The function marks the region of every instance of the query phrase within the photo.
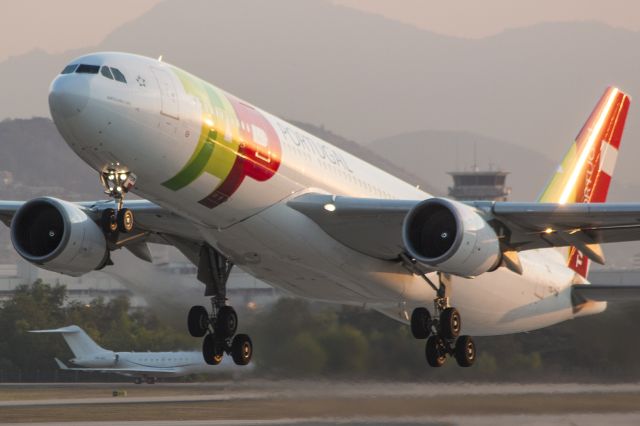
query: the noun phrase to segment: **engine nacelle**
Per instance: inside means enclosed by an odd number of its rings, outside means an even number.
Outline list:
[[[492,227],[471,207],[456,201],[439,198],[431,198],[420,203],[410,210],[403,223],[403,240],[404,246],[411,257],[415,258],[418,262],[443,272],[461,276],[476,276],[494,269],[498,266],[501,256],[498,237]]]
[[[116,366],[118,362],[119,358],[118,354],[112,351],[105,351],[90,355],[86,355],[83,357],[70,359],[69,362],[74,365],[78,366],[94,368],[111,368]]]
[[[14,248],[24,259],[45,269],[73,276],[79,276],[104,266],[108,258],[108,252],[106,240],[103,232],[100,228],[82,209],[71,203],[51,197],[42,197],[28,201],[15,214],[11,224],[11,238]]]

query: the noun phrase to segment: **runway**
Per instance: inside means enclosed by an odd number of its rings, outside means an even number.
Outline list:
[[[599,385],[589,384],[464,384],[360,382],[275,381],[253,380],[196,384],[160,383],[156,385],[86,384],[0,384],[0,421],[4,424],[36,424],[60,425],[64,424],[111,425],[266,425],[285,424],[316,425],[332,424],[469,425],[594,425],[598,424],[623,425],[640,423],[640,384]],[[111,397],[113,390],[127,391],[127,396]]]

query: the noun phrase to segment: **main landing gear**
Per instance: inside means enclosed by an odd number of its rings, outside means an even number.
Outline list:
[[[101,184],[103,185],[105,194],[114,199],[116,205],[116,209],[105,209],[102,213],[101,223],[104,231],[108,235],[114,235],[119,232],[122,233],[128,233],[132,231],[134,227],[134,219],[132,211],[123,207],[124,202],[124,198],[130,189],[134,187],[136,180],[136,175],[128,170],[123,170],[117,162],[108,166],[100,175]]]
[[[230,306],[226,305],[226,283],[233,264],[213,248],[209,246],[203,246],[200,252],[200,259],[198,267],[198,279],[206,285],[205,296],[211,296],[211,314],[202,306],[194,306],[190,309],[187,320],[189,333],[194,337],[204,337],[202,347],[203,357],[206,363],[217,366],[222,360],[225,353],[231,355],[236,365],[247,365],[252,360],[253,348],[250,337],[245,334],[235,334],[238,326],[238,317],[236,311]]]
[[[428,309],[420,307],[414,309],[411,316],[411,329],[413,336],[417,339],[427,339],[425,353],[428,364],[433,367],[441,367],[446,361],[447,355],[454,356],[459,366],[470,367],[476,361],[476,348],[473,339],[469,336],[464,335],[460,336],[462,322],[460,314],[456,308],[449,305],[449,298],[447,294],[448,278],[439,272],[439,283],[437,287],[425,274],[421,273],[421,275],[436,292],[437,296],[434,300],[434,311],[437,315],[433,319]]]
[[[136,377],[133,382],[135,384],[139,385],[143,383],[143,382],[149,384],[155,384],[156,382],[156,378],[154,377],[148,376],[144,376],[144,378],[140,377]]]

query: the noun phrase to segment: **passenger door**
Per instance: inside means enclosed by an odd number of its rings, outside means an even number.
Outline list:
[[[152,71],[159,85],[161,96],[161,114],[175,119],[179,119],[179,108],[178,97],[176,89],[170,74],[166,71],[158,68],[151,68]]]

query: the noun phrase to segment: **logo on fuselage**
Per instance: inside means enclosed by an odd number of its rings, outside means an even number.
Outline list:
[[[213,208],[227,201],[238,189],[246,177],[262,182],[271,178],[279,169],[281,158],[281,144],[275,129],[263,114],[253,107],[180,70],[174,69],[183,85],[186,92],[200,100],[203,112],[201,133],[197,147],[185,166],[174,176],[162,184],[166,187],[176,191],[192,183],[205,172],[218,178],[219,182],[212,192],[198,202],[209,208]]]

